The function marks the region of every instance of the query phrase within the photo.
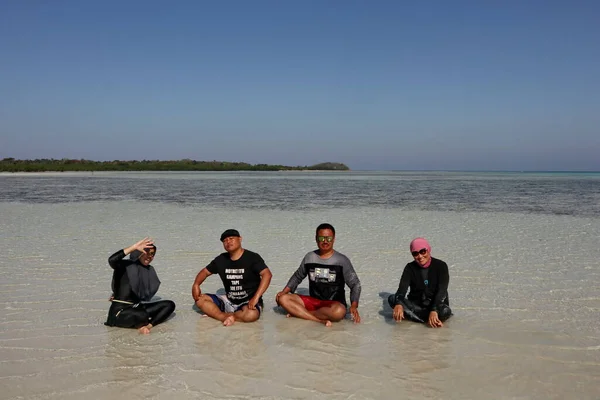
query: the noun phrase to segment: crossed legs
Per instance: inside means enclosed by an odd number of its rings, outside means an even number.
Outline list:
[[[291,316],[321,323],[328,327],[331,326],[331,322],[337,322],[343,319],[346,314],[346,308],[343,304],[336,302],[326,306],[321,307],[315,310],[308,310],[300,297],[295,294],[287,293],[289,294],[282,294],[278,300],[278,304]]]
[[[221,311],[220,307],[217,305],[209,295],[202,294],[196,304],[197,307],[205,314],[214,319],[221,321],[225,327],[232,325],[236,322],[253,322],[259,319],[261,313],[256,309],[252,310],[246,305],[243,306],[238,310],[234,312],[227,312]]]

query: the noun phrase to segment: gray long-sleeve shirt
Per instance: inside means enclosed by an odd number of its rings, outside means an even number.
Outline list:
[[[360,297],[361,287],[360,281],[350,260],[344,255],[335,250],[332,256],[326,259],[321,258],[318,254],[318,250],[314,250],[306,254],[297,270],[291,277],[286,286],[293,292],[308,274],[309,280],[309,290],[310,296],[322,300],[336,300],[347,306],[345,295],[345,284],[350,288],[350,302],[358,302]]]

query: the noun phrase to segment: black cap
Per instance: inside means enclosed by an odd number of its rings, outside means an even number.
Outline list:
[[[240,237],[240,235],[238,231],[234,229],[228,229],[221,234],[220,241],[222,241],[228,237]]]

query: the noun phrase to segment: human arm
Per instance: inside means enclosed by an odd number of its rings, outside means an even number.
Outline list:
[[[361,320],[360,317],[358,310],[358,302],[351,302],[350,311],[354,323],[360,323]]]
[[[208,267],[205,267],[198,273],[193,284],[192,289],[192,296],[194,300],[194,301],[198,301],[200,297],[201,293],[200,285],[204,282],[206,278],[212,274],[208,269]]]
[[[359,279],[354,269],[352,264],[349,259],[346,259],[343,265],[343,269],[344,279],[346,283],[350,289],[350,300],[351,302],[350,311],[352,318],[355,323],[360,323],[360,316],[358,310],[358,305],[361,292],[361,284]]]
[[[434,298],[432,310],[431,310],[429,315],[428,322],[429,326],[433,328],[442,327],[443,324],[438,315],[438,311],[440,307],[444,302],[446,300],[449,282],[449,276],[448,267],[446,263],[442,261],[440,267],[438,281],[438,285],[436,293]]]
[[[282,295],[290,293],[292,291],[287,285],[284,289],[276,294],[276,301],[278,305],[279,303],[279,299]]]
[[[441,264],[439,269],[438,282],[437,289],[434,298],[432,310],[437,312],[442,304],[443,304],[447,297],[449,281],[449,276],[448,267],[445,262],[441,261]]]
[[[131,253],[136,250],[145,253],[145,249],[153,245],[154,241],[147,237],[139,241],[128,247],[118,251],[109,257],[108,262],[110,266],[114,269],[118,268],[123,266],[122,259],[127,255]]]
[[[268,268],[264,268],[260,273],[261,281],[257,290],[253,297],[249,300],[248,307],[250,309],[255,309],[256,304],[258,303],[261,297],[266,291],[269,285],[272,278],[272,274]]]
[[[411,279],[410,280],[411,274],[410,276],[409,266],[407,265],[404,270],[401,277],[400,281],[399,286],[394,296],[395,301],[395,305],[393,311],[393,319],[398,322],[404,320],[403,307],[400,301],[405,298],[409,288]]]
[[[306,256],[301,262],[300,266],[294,273],[288,282],[283,290],[277,293],[276,298],[277,303],[280,296],[284,294],[293,293],[297,287],[303,280],[307,276],[307,272],[305,266],[305,262]]]

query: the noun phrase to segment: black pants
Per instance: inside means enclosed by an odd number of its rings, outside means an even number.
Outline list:
[[[405,318],[417,322],[426,323],[429,319],[429,314],[432,310],[428,307],[422,307],[405,298],[403,299],[396,299],[395,295],[390,295],[388,298],[389,305],[393,308],[399,304],[403,306],[403,313]],[[438,318],[443,322],[449,318],[452,314],[450,307],[444,304],[442,304],[437,311],[438,313]]]
[[[114,326],[126,328],[139,328],[145,326],[149,323],[155,326],[165,321],[174,311],[176,306],[174,302],[169,300],[163,300],[151,303],[141,303],[132,305],[116,302],[112,302],[105,325],[110,326]]]

